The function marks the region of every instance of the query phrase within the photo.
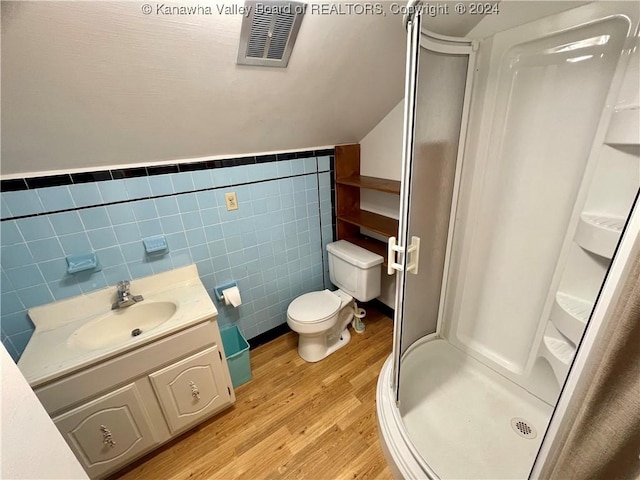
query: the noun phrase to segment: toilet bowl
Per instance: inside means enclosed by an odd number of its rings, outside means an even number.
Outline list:
[[[321,360],[349,342],[350,334],[347,327],[354,317],[354,298],[339,290],[332,292],[328,290],[320,291],[307,293],[295,299],[290,305],[287,312],[287,322],[290,328],[299,334],[298,350],[300,357],[309,362],[316,362]]]
[[[348,343],[351,337],[348,326],[353,319],[356,308],[355,299],[367,302],[380,294],[380,265],[383,261],[382,257],[343,240],[326,245],[329,255],[329,268],[331,281],[340,288],[335,291],[325,290],[306,293],[293,300],[287,309],[287,322],[290,328],[299,335],[298,348],[299,356],[309,362],[318,362]]]

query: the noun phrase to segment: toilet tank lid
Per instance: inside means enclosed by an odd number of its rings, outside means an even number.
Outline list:
[[[338,257],[347,262],[360,268],[370,268],[383,263],[383,257],[363,248],[344,240],[340,240],[327,245],[328,252]]]

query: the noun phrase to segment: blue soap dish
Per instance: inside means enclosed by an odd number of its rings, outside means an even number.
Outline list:
[[[152,254],[154,255],[167,253],[168,249],[168,244],[165,236],[161,235],[145,238],[143,240],[144,247],[147,254]]]
[[[97,255],[94,252],[89,254],[76,255],[66,256],[67,266],[67,273],[72,274],[90,270],[99,270],[100,266]]]

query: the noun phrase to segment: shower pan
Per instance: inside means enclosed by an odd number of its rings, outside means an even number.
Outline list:
[[[420,9],[407,19],[407,66],[401,207],[398,236],[389,243],[389,273],[396,275],[394,350],[381,371],[377,393],[377,411],[382,447],[396,478],[466,479],[483,478],[537,478],[600,324],[607,319],[629,259],[639,251],[640,211],[635,207],[640,183],[638,7],[630,2],[596,2],[510,28],[482,40],[447,37],[422,30]]]

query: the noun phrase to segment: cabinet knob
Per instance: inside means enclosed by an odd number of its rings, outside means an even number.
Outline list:
[[[103,444],[112,447],[112,448],[116,446],[116,442],[112,439],[112,436],[111,432],[105,425],[101,425],[100,428],[101,433],[102,431],[103,439]]]
[[[196,384],[192,381],[188,384],[190,385],[192,397],[193,397],[197,400],[201,399],[200,398],[200,393]]]

